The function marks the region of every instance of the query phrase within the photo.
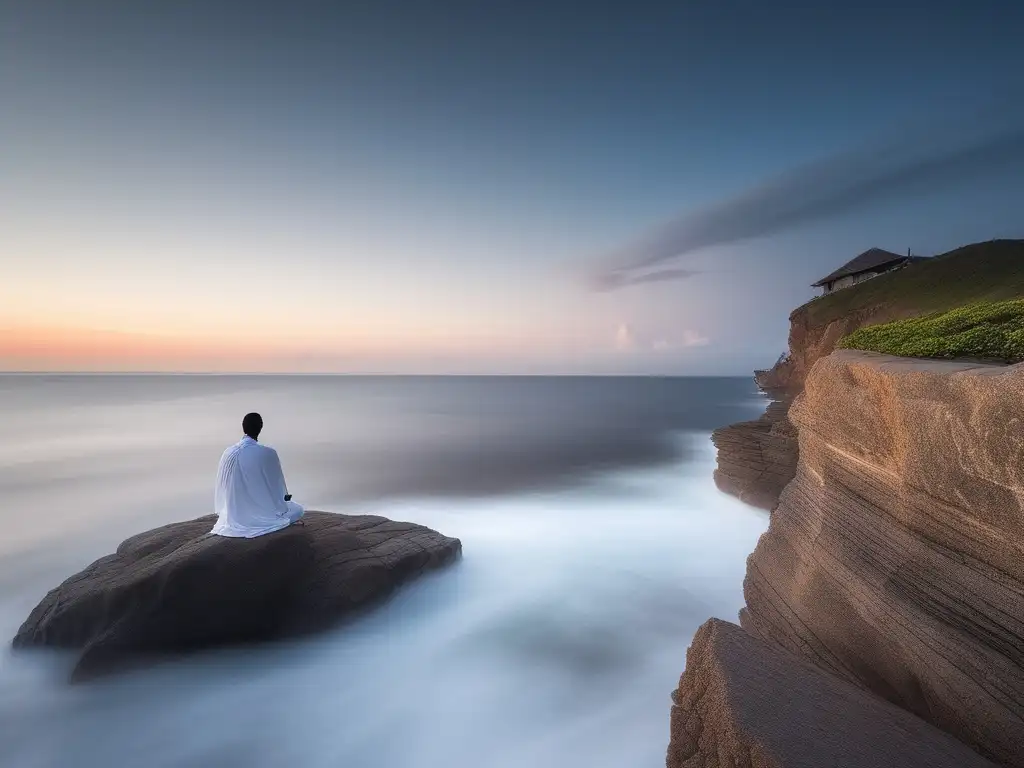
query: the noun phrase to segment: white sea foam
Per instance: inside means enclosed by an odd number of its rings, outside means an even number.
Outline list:
[[[524,485],[516,490],[478,496],[397,495],[359,501],[359,509],[420,522],[463,539],[464,559],[453,568],[412,585],[380,609],[352,624],[302,642],[207,653],[81,687],[63,683],[69,660],[51,653],[4,653],[0,658],[0,764],[27,768],[141,766],[155,768],[193,766],[530,766],[559,768],[663,765],[668,729],[669,694],[679,679],[692,631],[710,615],[736,619],[746,556],[767,524],[766,516],[718,493],[711,482],[714,454],[706,432],[678,430],[667,436],[674,460],[590,472],[559,487]],[[185,454],[168,476],[136,456],[133,476],[116,476],[126,495],[91,476],[95,457],[87,451],[76,459],[60,458],[70,477],[61,488],[38,483],[54,466],[36,466],[38,477],[18,491],[24,508],[37,514],[51,503],[72,504],[77,493],[83,527],[71,538],[38,523],[0,559],[0,632],[9,636],[46,589],[142,526],[190,515],[208,489],[177,493],[211,472]],[[353,500],[324,486],[318,507],[349,508]],[[124,511],[147,493],[154,502],[143,514]],[[111,511],[101,527],[85,526],[104,510]],[[745,401],[738,406],[740,418],[753,411]],[[113,415],[115,431],[131,429]],[[161,399],[158,408],[184,414]]]

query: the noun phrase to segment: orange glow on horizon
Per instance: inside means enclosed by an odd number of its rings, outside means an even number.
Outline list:
[[[175,337],[92,329],[73,329],[54,327],[22,326],[0,329],[0,368],[7,370],[158,370],[179,369],[182,365],[217,368],[234,367],[249,359],[261,357],[272,358],[275,351],[249,344],[219,342],[200,338]]]
[[[518,338],[442,337],[425,333],[417,338],[375,337],[363,333],[355,339],[351,333],[331,340],[320,338],[261,338],[258,333],[248,338],[185,335],[177,336],[135,332],[36,325],[11,325],[0,328],[0,372],[224,372],[338,372],[366,370],[381,366],[392,368],[404,360],[413,365],[440,357],[467,356],[482,362],[503,356],[566,355],[568,340],[555,341]]]

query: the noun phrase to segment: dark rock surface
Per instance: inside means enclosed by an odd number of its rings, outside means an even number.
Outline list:
[[[72,679],[81,680],[139,662],[148,656],[185,652],[209,647],[272,640],[323,629],[353,611],[388,595],[398,586],[425,571],[453,562],[461,552],[460,542],[419,525],[391,521],[381,517],[308,512],[302,524],[249,540],[208,535],[215,519],[212,515],[164,526],[126,539],[114,553],[98,560],[48,593],[25,621],[13,641],[15,647],[44,646],[82,650]]]
[[[668,768],[704,768],[730,766],[750,768],[995,768],[991,763],[948,734],[871,693],[829,674],[805,659],[759,641],[735,625],[712,618],[699,629],[687,653],[686,670],[675,693],[671,717],[671,739],[666,761]]]
[[[786,393],[768,393],[773,397],[764,414],[757,420],[737,423],[714,430],[712,440],[717,449],[717,468],[713,476],[717,487],[749,504],[769,511],[774,508],[783,489],[795,474],[798,456],[797,432],[788,420],[787,412],[793,397]]]

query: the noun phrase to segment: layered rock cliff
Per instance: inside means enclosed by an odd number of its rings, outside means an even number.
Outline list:
[[[719,470],[715,478],[720,488],[756,506],[771,510],[795,470],[798,450],[795,431],[785,416],[789,403],[803,388],[806,377],[818,360],[831,354],[842,337],[862,327],[954,308],[976,301],[1010,299],[1024,296],[1024,240],[999,240],[969,245],[811,301],[791,312],[788,353],[769,370],[756,373],[757,385],[780,403],[755,422],[745,422],[720,429],[713,435],[718,451]]]
[[[785,392],[774,392],[769,395],[776,398],[770,402],[765,412],[759,419],[734,424],[715,430],[711,437],[718,451],[718,464],[713,478],[718,488],[754,506],[769,510],[774,507],[783,489],[795,473],[797,458],[796,432],[786,415],[793,397]]]
[[[865,307],[833,319],[821,318],[813,311],[813,302],[797,309],[790,316],[789,353],[759,379],[759,384],[766,389],[778,389],[797,393],[803,388],[806,377],[817,361],[835,350],[840,339],[857,329],[869,325],[879,324],[920,314],[913,308],[887,305]]]
[[[712,439],[718,451],[715,481],[718,488],[756,507],[771,511],[778,502],[781,492],[795,474],[798,456],[797,432],[788,418],[788,411],[795,397],[802,391],[807,374],[817,360],[831,353],[844,336],[861,327],[913,315],[912,311],[875,306],[816,326],[807,304],[792,314],[788,354],[767,371],[759,371],[755,377],[759,387],[772,399],[765,412],[758,420],[736,423],[714,431]]]
[[[802,391],[807,374],[818,360],[830,354],[844,336],[861,327],[916,315],[916,311],[908,307],[872,306],[818,325],[820,317],[811,311],[813,302],[793,312],[790,317],[789,353],[768,370],[757,372],[755,379],[758,385],[772,400],[759,420],[737,423],[720,428],[713,433],[712,439],[718,451],[715,481],[718,488],[754,506],[771,511],[778,502],[781,492],[795,474],[798,456],[797,432],[788,417],[789,408],[796,396]]]
[[[783,490],[767,530],[748,561],[741,626],[772,649],[764,663],[751,667],[734,647],[744,639],[712,642],[699,634],[690,650],[674,713],[669,765],[941,765],[946,763],[884,753],[824,761],[810,748],[778,754],[763,746],[774,728],[795,736],[793,717],[822,734],[845,732],[848,717],[862,724],[855,731],[883,735],[878,702],[889,702],[914,723],[932,725],[1001,765],[1024,766],[1024,366],[988,366],[898,358],[842,350],[817,361],[788,414],[800,442],[794,479]],[[924,744],[932,731],[907,724],[899,738]],[[804,667],[809,664],[825,676],[811,686]],[[749,697],[775,703],[755,706]]]
[[[965,246],[808,302],[791,313],[787,355],[772,368],[758,376],[758,384],[767,390],[776,389],[799,392],[817,360],[830,354],[842,337],[861,327],[952,309],[974,302],[1012,299],[1024,296],[1024,240],[994,240]]]
[[[994,768],[993,764],[948,734],[884,700],[827,673],[815,665],[757,639],[733,624],[713,619],[699,629],[687,654],[686,672],[673,698],[671,740],[667,760],[667,768],[778,768],[785,766],[820,768],[846,766],[861,768]]]
[[[749,560],[741,625],[762,638],[807,657],[820,666],[883,697],[962,739],[979,751],[1009,765],[1024,765],[1024,366],[999,367],[895,358],[843,350],[817,362],[789,415],[799,432],[800,458],[794,480],[785,488],[768,529]]]

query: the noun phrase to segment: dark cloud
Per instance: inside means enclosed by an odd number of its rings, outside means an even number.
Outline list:
[[[886,140],[802,166],[710,208],[679,216],[648,236],[612,254],[593,282],[598,288],[609,290],[643,282],[688,278],[695,273],[691,270],[673,267],[649,271],[656,266],[701,249],[769,235],[838,215],[876,200],[954,184],[973,175],[1024,162],[1024,109],[1015,98],[962,117],[906,128]]]
[[[699,270],[680,268],[667,268],[643,273],[633,273],[627,270],[619,272],[609,272],[595,275],[592,283],[595,290],[600,291],[608,291],[631,285],[687,279],[703,273]]]

